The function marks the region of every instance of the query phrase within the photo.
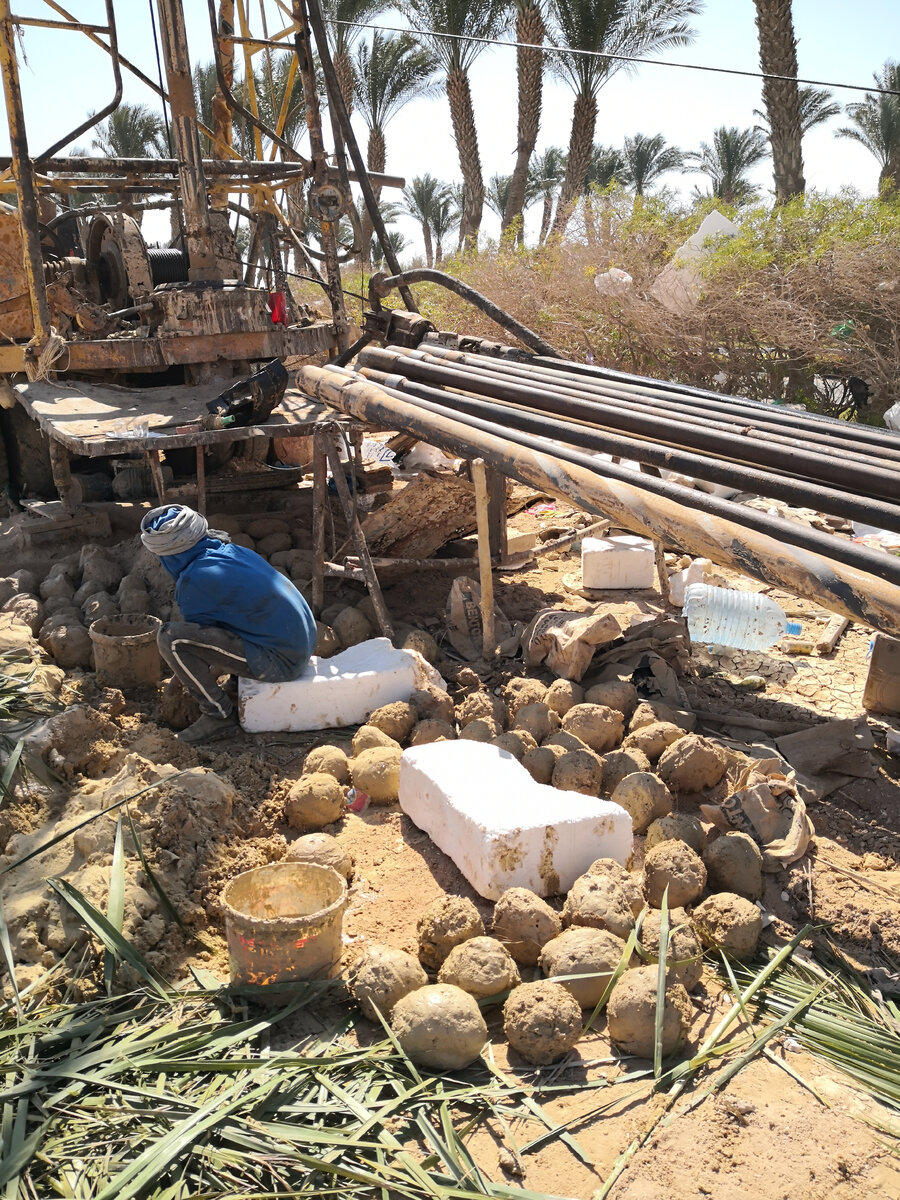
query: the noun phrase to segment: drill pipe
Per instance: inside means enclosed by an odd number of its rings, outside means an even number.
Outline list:
[[[342,369],[302,366],[298,373],[298,385],[308,396],[377,427],[402,431],[463,458],[480,457],[506,476],[547,491],[590,512],[609,517],[631,530],[802,596],[852,620],[896,636],[900,633],[900,589],[875,575],[793,547],[778,536],[765,535],[708,512],[697,512],[695,493],[669,485],[681,501],[650,493],[646,485],[657,480],[617,480],[533,448],[518,444],[511,454],[508,438],[481,432],[455,418],[435,417]]]
[[[583,399],[562,396],[556,389],[519,383],[460,368],[425,361],[415,353],[406,354],[369,347],[359,357],[360,365],[402,375],[419,382],[442,385],[521,405],[585,421],[599,427],[633,433],[675,445],[782,470],[795,477],[799,475],[861,493],[891,500],[900,499],[900,475],[893,471],[843,458],[834,452],[813,452],[776,443],[758,432],[746,428],[740,434],[690,423],[671,413],[667,417],[646,415],[637,404],[625,409],[598,405]]]
[[[543,382],[563,389],[569,394],[620,400],[644,401],[646,409],[683,413],[695,421],[713,419],[742,428],[748,425],[764,428],[787,437],[799,430],[808,439],[823,445],[845,446],[854,452],[877,456],[884,453],[900,462],[900,436],[886,429],[880,430],[822,416],[714,393],[686,394],[678,386],[659,383],[653,388],[641,377],[629,377],[615,371],[609,374],[624,377],[609,380],[553,369],[543,365],[549,360],[536,356],[525,360],[456,350],[430,341],[428,336],[418,348],[419,352],[452,362],[536,384]]]
[[[900,533],[900,506],[877,500],[864,499],[814,483],[807,483],[750,467],[673,449],[664,445],[622,435],[612,435],[597,428],[565,421],[498,401],[488,400],[469,394],[435,388],[362,366],[357,373],[388,390],[399,390],[412,396],[431,401],[469,416],[478,417],[515,429],[593,451],[630,459],[660,469],[680,472],[716,484],[758,494],[798,507],[814,507],[819,511]]]
[[[698,511],[720,516],[745,528],[778,538],[800,550],[821,554],[852,567],[875,574],[889,583],[900,585],[900,562],[869,547],[838,539],[801,524],[767,514],[706,493],[694,491],[655,476],[645,475],[639,485],[647,492],[683,503],[686,496],[692,497],[691,506]],[[462,414],[446,404],[446,394],[438,392],[438,401],[423,398],[413,391],[422,385],[410,385],[410,391],[392,385],[409,383],[401,377],[384,375],[389,385],[379,384],[387,393],[401,400],[412,394],[422,409],[437,416],[460,420],[472,429],[505,437],[512,443],[548,453],[564,462],[586,467],[604,478],[631,483],[635,472],[618,464],[602,462],[544,437],[510,431],[509,425]],[[366,369],[369,378],[376,374]]]

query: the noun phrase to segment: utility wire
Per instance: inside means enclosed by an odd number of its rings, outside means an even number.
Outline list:
[[[363,29],[416,35],[422,38],[438,38],[521,49],[539,50],[546,55],[564,55],[599,58],[627,63],[652,65],[746,77],[755,79],[794,82],[807,85],[837,89],[860,91],[873,94],[900,96],[900,90],[882,88],[874,85],[862,85],[839,83],[793,76],[651,58],[645,58],[592,50],[587,50],[543,44],[539,45],[495,38],[485,38],[404,27],[395,27],[345,20],[334,20],[334,24]]]

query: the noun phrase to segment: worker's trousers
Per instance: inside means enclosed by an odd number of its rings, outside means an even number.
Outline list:
[[[251,678],[255,677],[246,659],[243,641],[239,636],[219,627],[209,627],[186,622],[170,622],[160,628],[157,638],[160,653],[187,691],[197,699],[202,713],[228,718],[234,708],[231,698],[218,683],[219,677],[225,674]]]

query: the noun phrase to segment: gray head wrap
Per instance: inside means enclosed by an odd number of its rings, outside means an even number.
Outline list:
[[[207,520],[199,513],[184,505],[171,504],[158,507],[146,514],[141,523],[141,541],[148,550],[160,557],[179,554],[189,550],[210,533]]]

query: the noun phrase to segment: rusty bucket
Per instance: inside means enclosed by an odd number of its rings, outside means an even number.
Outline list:
[[[103,686],[129,688],[158,684],[161,676],[161,661],[157,643],[157,633],[163,623],[156,616],[141,614],[127,614],[100,618],[91,623],[89,632],[93,647],[94,666],[98,682]]]
[[[252,869],[237,876],[227,884],[222,894],[232,984],[271,984],[332,976],[339,963],[342,950],[341,938],[343,914],[347,901],[346,881],[331,867],[312,863],[283,861]]]

